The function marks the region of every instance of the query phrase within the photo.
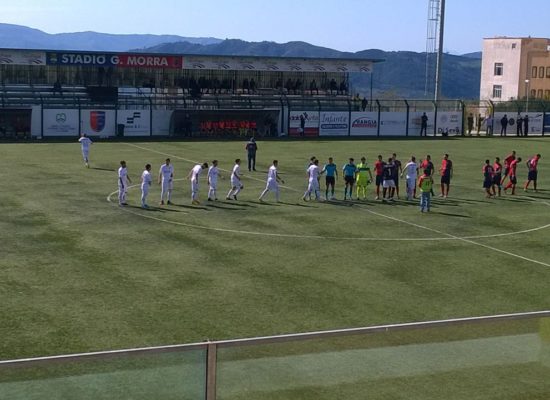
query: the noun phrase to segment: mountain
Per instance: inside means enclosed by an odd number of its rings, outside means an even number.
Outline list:
[[[0,47],[5,48],[31,49],[75,50],[92,51],[127,51],[131,49],[150,47],[169,42],[178,42],[182,41],[204,45],[214,44],[222,41],[221,39],[211,38],[195,38],[172,35],[126,34],[109,34],[93,32],[62,33],[60,34],[49,34],[42,31],[24,26],[0,23]]]
[[[474,52],[470,53],[462,54],[462,57],[472,58],[477,59],[481,59],[482,57],[482,52]]]
[[[407,98],[411,99],[432,98],[431,94],[425,95],[426,53],[420,53],[405,51],[388,52],[377,49],[366,50],[354,53],[342,52],[332,49],[316,46],[303,42],[290,42],[282,44],[271,42],[249,42],[232,39],[208,45],[183,42],[162,44],[142,50],[149,52],[173,54],[228,55],[253,56],[345,58],[359,58],[382,59],[386,61],[375,65],[372,78],[373,84],[373,97],[384,98]],[[475,99],[479,98],[481,59],[470,55],[461,56],[457,55],[443,54],[442,83],[442,98],[457,99]],[[351,74],[350,78],[352,91],[368,98],[370,94],[370,82],[371,76],[367,74]]]

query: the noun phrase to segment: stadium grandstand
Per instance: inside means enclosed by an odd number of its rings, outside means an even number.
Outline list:
[[[349,110],[352,103],[359,110],[358,98],[352,95],[349,78],[351,73],[371,73],[374,64],[383,60],[363,59],[351,59],[189,55],[0,49],[0,108],[0,137],[16,137],[76,136],[81,133],[99,136],[198,136],[205,135],[223,137],[250,135],[275,136],[283,133],[316,135],[315,131],[302,127],[293,129],[289,127],[292,118],[299,122],[299,117],[291,115],[289,109],[312,110]]]

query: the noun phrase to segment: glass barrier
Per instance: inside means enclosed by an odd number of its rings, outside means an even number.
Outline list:
[[[550,399],[550,318],[529,319],[481,322],[425,328],[401,329],[341,337],[268,344],[251,344],[246,346],[218,345],[217,356],[217,399],[224,400],[298,399],[302,400],[339,399],[353,400],[390,399],[424,400],[431,399]]]
[[[97,359],[89,358],[65,360],[55,360],[44,363],[21,364],[11,368],[0,368],[0,399],[19,400],[36,400],[40,399],[57,400],[65,399],[78,400],[105,400],[109,399],[126,400],[141,400],[204,399],[206,391],[206,350],[191,350],[181,352],[132,355],[111,355],[113,357]]]

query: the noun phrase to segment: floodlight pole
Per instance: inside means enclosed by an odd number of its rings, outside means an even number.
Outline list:
[[[439,40],[437,56],[436,63],[436,73],[435,86],[434,101],[436,102],[439,100],[441,92],[441,73],[443,52],[444,38],[444,30],[445,8],[445,0],[440,0],[440,10],[439,33]]]

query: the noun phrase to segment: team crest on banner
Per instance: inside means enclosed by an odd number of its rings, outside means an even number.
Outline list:
[[[106,121],[106,113],[103,111],[91,111],[90,114],[90,125],[93,131],[98,133],[102,131],[105,127]]]

